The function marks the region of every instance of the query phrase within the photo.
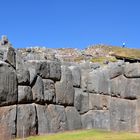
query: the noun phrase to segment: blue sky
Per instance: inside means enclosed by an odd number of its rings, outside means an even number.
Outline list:
[[[22,47],[37,46],[46,46],[50,48],[59,48],[64,47],[79,48],[83,48],[89,45],[94,44],[108,44],[121,46],[124,41],[128,47],[133,48],[140,48],[140,0],[0,0],[0,35],[7,35],[14,47],[18,48]]]

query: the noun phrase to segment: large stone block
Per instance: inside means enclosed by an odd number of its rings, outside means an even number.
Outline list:
[[[34,75],[31,75],[31,79],[33,79],[33,78],[36,74],[40,75],[43,79],[51,79],[55,81],[59,81],[61,77],[61,63],[58,61],[40,60],[42,61],[36,60],[29,60],[26,62],[26,66],[29,70],[30,72],[31,70],[30,75],[34,69]]]
[[[23,68],[19,69],[16,70],[18,82],[19,85],[29,85],[30,81],[30,75],[29,71]]]
[[[132,78],[134,79],[129,78],[128,80],[127,78],[127,85],[125,90],[125,94],[123,96],[124,98],[129,99],[135,99],[140,97],[140,78]]]
[[[82,126],[84,129],[93,129],[91,128],[101,129],[110,130],[110,114],[108,110],[97,110],[95,111],[91,110],[85,114],[81,116]]]
[[[44,100],[44,87],[42,78],[39,76],[38,76],[33,87],[32,86],[33,100],[38,103],[42,103]]]
[[[111,130],[120,131],[135,131],[136,125],[136,101],[129,100],[123,99],[112,98],[110,105],[110,124]]]
[[[35,106],[32,104],[28,104],[24,105],[18,105],[17,116],[17,137],[26,137],[32,135],[36,135],[37,133],[37,122],[36,113]]]
[[[8,63],[13,67],[16,68],[16,55],[15,50],[12,46],[8,40],[7,38],[7,42],[3,43],[0,43],[0,48],[2,56],[2,60]],[[5,42],[3,40],[0,42]]]
[[[81,71],[79,67],[75,66],[70,66],[69,68],[71,69],[73,78],[73,86],[76,87],[80,87],[81,85]]]
[[[18,86],[18,103],[29,103],[33,101],[33,97],[31,87],[27,86]]]
[[[110,94],[109,81],[108,72],[107,70],[97,69],[98,70],[94,70],[88,74],[87,85],[87,91],[91,93],[100,94],[106,94],[106,95]]]
[[[0,64],[0,106],[5,105],[9,105],[17,103],[17,79],[16,74],[14,69],[7,64],[1,61]]]
[[[61,80],[60,82],[56,82],[55,86],[56,96],[56,103],[59,104],[69,105],[73,105],[74,101],[74,91],[72,79],[72,74],[70,70],[70,69],[65,66],[62,66],[62,75]]]
[[[130,64],[126,64],[124,70],[124,75],[128,78],[140,78],[140,63],[132,63]]]
[[[67,120],[68,124],[68,130],[72,130],[81,129],[82,128],[81,125],[81,119],[80,115],[77,111],[75,107],[66,107],[65,111],[66,111]]]
[[[47,116],[48,118],[47,114],[48,116],[47,111],[47,104],[46,106],[42,105],[37,105],[36,103],[35,107],[36,107],[37,116],[37,120],[38,126],[37,124],[38,128],[38,134],[45,134],[49,132],[49,124],[48,120]]]
[[[125,93],[126,88],[128,88],[127,85],[127,79],[122,75],[119,76],[115,78],[110,81],[110,86],[111,96],[116,97],[123,97]]]
[[[110,81],[111,89],[111,95],[117,97],[119,97],[127,99],[135,99],[139,97],[140,97],[140,85],[139,87],[140,83],[140,78],[130,78],[128,79],[122,75],[120,76],[119,76],[115,78]]]
[[[52,102],[50,103],[55,102],[55,88],[54,81],[49,79],[43,79],[44,87],[44,101],[47,102]]]
[[[89,94],[85,92],[82,91],[82,89],[76,88],[75,89],[75,94],[74,101],[74,105],[77,110],[80,114],[82,114],[86,112],[88,112],[89,108]]]
[[[124,67],[123,63],[116,62],[118,63],[109,63],[108,68],[107,67],[108,71],[110,80],[111,79],[112,79],[123,74],[124,72]]]
[[[0,139],[3,140],[10,140],[14,138],[15,138],[16,134],[16,105],[11,106],[1,107],[0,108],[0,132],[1,130],[0,135]]]
[[[66,109],[62,106],[58,105],[54,105],[50,104],[49,106],[48,104],[47,113],[49,124],[50,132],[55,132],[64,131],[68,129],[67,126],[67,120],[65,110]]]
[[[108,110],[110,107],[110,103],[111,97],[109,96],[103,95],[97,94],[99,95],[95,94],[89,94],[89,109],[92,110]]]

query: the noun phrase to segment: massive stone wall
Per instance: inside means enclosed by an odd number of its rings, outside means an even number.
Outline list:
[[[3,38],[0,43],[0,116],[0,132],[1,140],[6,140],[17,137],[25,137],[30,135],[34,135],[46,133],[52,133],[62,131],[81,129],[90,129],[94,128],[101,129],[119,131],[129,131],[140,132],[140,63],[135,63],[131,64],[120,61],[116,63],[110,63],[107,65],[100,67],[92,63],[87,63],[87,62],[79,64],[69,63],[62,63],[58,60],[54,58],[52,59],[40,59],[38,60],[34,57],[24,60],[19,52],[13,49],[7,39]]]

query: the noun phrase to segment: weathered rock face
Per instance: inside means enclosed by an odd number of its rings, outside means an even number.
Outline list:
[[[47,79],[51,79],[55,81],[56,81],[60,80],[61,76],[61,67],[60,62],[56,61],[49,61],[45,60],[47,61],[30,60],[26,62],[26,65],[29,69],[30,72],[33,68],[34,69],[36,74],[40,75],[42,78]]]
[[[109,87],[109,81],[108,72],[106,70],[100,71],[102,70],[95,70],[91,72],[90,72],[88,76],[87,84],[87,88],[88,92],[98,94],[110,94]]]
[[[20,51],[15,51],[12,47],[7,38],[4,37],[0,42],[0,126],[1,128],[0,139],[5,140],[9,140],[16,137],[26,137],[32,135],[79,129],[93,129],[91,128],[120,131],[131,131],[140,132],[140,76],[139,63],[133,64],[124,63],[123,61],[115,63],[110,63],[104,66],[87,62],[82,63],[66,62],[61,63],[57,58],[48,56],[48,50],[43,52],[38,48],[36,53],[31,49],[26,49],[25,53],[20,53]]]
[[[0,110],[0,131],[1,129],[0,138],[2,140],[11,140],[11,139],[16,137],[16,111],[17,113],[16,109],[16,105],[12,105],[14,106],[1,107]]]
[[[68,126],[68,130],[72,130],[81,129],[81,117],[79,113],[77,111],[75,107],[68,107],[65,109],[67,118]]]
[[[41,105],[37,105],[36,103],[35,108],[36,106],[37,119],[37,123],[38,129],[37,127],[38,131],[38,134],[44,134],[49,132],[50,131],[48,117],[47,110],[47,106]]]
[[[140,63],[132,63],[134,64],[129,64],[125,65],[124,71],[124,75],[128,78],[140,78]]]
[[[13,67],[16,68],[16,55],[15,50],[12,46],[8,40],[9,39],[5,36],[3,36],[1,41],[0,44],[0,48],[2,56],[2,60],[8,63]]]
[[[47,111],[48,118],[49,124],[50,132],[54,132],[63,131],[68,129],[67,126],[67,120],[65,110],[63,106],[57,105],[52,105],[52,104],[48,106]]]
[[[114,98],[111,100],[110,109],[110,124],[111,130],[124,131],[135,131],[136,119],[136,103],[135,101],[131,101],[122,99],[118,99]]]
[[[18,82],[19,85],[29,85],[30,81],[30,74],[28,70],[24,69],[20,68],[22,69],[18,69],[16,70]]]
[[[62,72],[61,80],[60,82],[56,82],[55,86],[56,96],[56,103],[61,104],[69,105],[73,105],[74,101],[74,91],[72,78],[72,74],[70,70],[70,69],[65,66],[62,66],[62,70],[61,68]]]
[[[89,108],[89,94],[85,92],[84,93],[81,89],[75,88],[75,92],[74,105],[77,110],[78,111],[82,114],[86,112],[88,112]]]
[[[28,104],[24,105],[18,105],[17,112],[17,137],[26,137],[32,135],[36,135],[37,133],[37,124],[35,106],[32,104],[28,105]]]
[[[54,81],[49,79],[43,79],[44,87],[44,101],[47,102],[55,102],[55,88]]]
[[[17,79],[15,70],[7,64],[1,61],[0,64],[0,106],[7,105],[9,105],[17,103],[17,92],[18,94],[17,85]]]
[[[33,98],[34,101],[40,103],[44,101],[44,87],[42,78],[39,76],[38,76],[34,85],[32,88]]]
[[[33,101],[33,97],[31,87],[27,86],[18,86],[18,103],[31,103]]]
[[[100,110],[96,111],[98,110],[95,111],[91,110],[85,114],[81,116],[82,123],[82,127],[85,129],[93,129],[91,128],[101,129],[110,130],[110,116],[109,111],[104,111],[102,110],[98,111]]]
[[[73,78],[73,86],[76,87],[80,87],[81,85],[81,71],[79,67],[75,66],[70,66],[69,68],[71,69]]]

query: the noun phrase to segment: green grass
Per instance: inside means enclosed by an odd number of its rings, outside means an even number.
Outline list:
[[[94,63],[99,62],[97,63],[102,63],[106,61],[112,62],[116,62],[118,60],[114,57],[99,57],[95,58],[92,58],[90,61]]]
[[[80,131],[75,131],[59,133],[55,134],[51,134],[39,136],[30,137],[25,140],[140,140],[140,134],[136,133],[120,132],[112,132],[97,130],[82,130]]]

